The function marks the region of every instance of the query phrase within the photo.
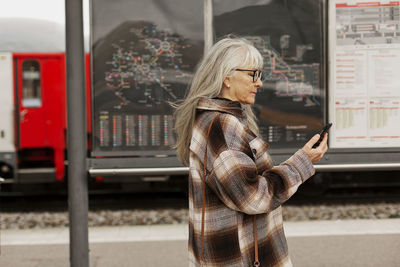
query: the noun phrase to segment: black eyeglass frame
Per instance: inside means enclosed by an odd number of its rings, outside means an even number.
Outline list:
[[[253,78],[253,82],[257,82],[259,78],[262,82],[262,72],[261,70],[257,70],[241,69],[233,69],[236,71],[244,71],[253,72],[253,74],[249,76],[252,76]],[[255,74],[258,72],[258,75]]]

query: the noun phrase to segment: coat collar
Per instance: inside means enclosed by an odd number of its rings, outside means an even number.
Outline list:
[[[244,110],[244,106],[241,105],[239,101],[234,101],[224,98],[208,98],[204,97],[199,100],[199,101],[196,108],[199,110],[217,111],[221,112],[228,113],[237,117],[241,118],[245,117]]]

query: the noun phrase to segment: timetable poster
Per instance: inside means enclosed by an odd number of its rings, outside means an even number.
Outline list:
[[[331,148],[362,148],[385,147],[400,147],[400,1],[351,1],[337,0],[329,2],[329,41],[330,47],[329,86],[329,118],[333,125],[330,136]]]
[[[92,0],[92,35],[93,77],[92,99],[93,109],[93,146],[92,155],[96,156],[175,155],[173,148],[177,140],[173,130],[174,124],[172,103],[176,103],[184,97],[195,67],[203,54],[204,38],[203,1],[168,0],[164,1],[131,0],[122,0],[117,2],[104,0]]]

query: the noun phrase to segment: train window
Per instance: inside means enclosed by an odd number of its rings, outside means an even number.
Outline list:
[[[40,66],[38,61],[34,60],[27,60],[22,63],[22,106],[26,108],[34,108],[42,106],[41,89],[41,83]]]

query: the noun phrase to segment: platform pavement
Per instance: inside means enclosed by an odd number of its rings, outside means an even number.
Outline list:
[[[373,266],[396,267],[400,266],[400,219],[390,219],[386,220],[356,220],[285,222],[284,226],[288,241],[292,261],[296,267],[310,267],[337,266],[342,267]],[[151,226],[95,227],[89,229],[90,267],[122,267],[126,266],[139,267],[155,266],[176,267],[188,266],[187,259],[187,240],[188,230],[187,225],[157,225]],[[15,267],[59,267],[69,266],[69,228],[55,228],[53,229],[18,230],[1,230],[1,245],[0,266]]]

